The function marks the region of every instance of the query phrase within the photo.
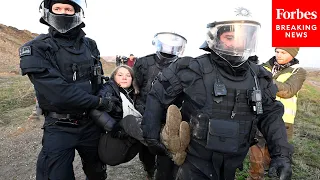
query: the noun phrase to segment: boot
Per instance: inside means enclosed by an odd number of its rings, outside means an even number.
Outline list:
[[[269,153],[266,145],[262,146],[256,145],[250,147],[249,154],[250,163],[249,176],[247,179],[248,180],[262,180],[264,179],[265,169],[266,171],[269,167],[270,161],[271,161]]]

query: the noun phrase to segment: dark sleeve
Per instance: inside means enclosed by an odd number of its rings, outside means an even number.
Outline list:
[[[134,75],[135,80],[137,84],[136,85],[140,88],[141,88],[143,81],[143,73],[144,75],[143,71],[144,73],[143,64],[143,59],[145,58],[140,58],[136,60],[133,67]]]
[[[116,121],[106,112],[95,109],[92,109],[89,114],[92,119],[98,126],[102,128],[106,131],[111,131],[116,123]]]
[[[20,66],[22,71],[22,75],[28,74],[29,79],[33,84],[37,92],[43,96],[50,102],[54,105],[59,106],[63,106],[73,108],[94,108],[98,106],[99,102],[99,97],[90,94],[86,91],[81,89],[73,84],[69,84],[57,69],[49,61],[46,55],[44,50],[45,44],[37,44],[39,45],[32,44],[29,46],[31,48],[32,54],[23,56],[20,57]]]
[[[276,98],[277,87],[273,82],[271,73],[264,71],[260,76],[260,85],[262,90],[263,96],[262,100],[263,108],[263,114],[258,116],[258,128],[264,136],[267,142],[269,151],[272,158],[276,156],[282,156],[290,157],[293,152],[293,147],[288,143],[287,139],[286,130],[284,122],[282,118],[284,112],[284,108],[281,102],[277,101]]]
[[[95,41],[93,39],[86,37],[85,37],[89,42],[90,50],[95,59],[96,60],[97,60],[99,65],[102,67],[101,72],[102,70],[102,75],[104,74],[103,69],[103,67],[101,61],[100,52]]]
[[[184,83],[185,82],[180,80],[183,76],[184,78],[186,74],[192,74],[191,70],[187,68],[183,69],[179,69],[179,60],[173,63],[167,68],[163,69],[161,73],[157,77],[150,91],[148,97],[147,95],[146,107],[145,111],[143,115],[142,126],[143,134],[144,138],[151,139],[159,139],[162,119],[165,114],[165,108],[167,107],[175,101],[177,97],[183,93],[183,90],[189,85]],[[195,77],[193,76],[187,76],[190,77]],[[188,81],[187,79],[184,80]]]
[[[136,60],[135,63],[133,67],[134,75],[134,80],[133,84],[135,89],[136,89],[138,93],[135,98],[134,101],[135,108],[142,114],[144,113],[145,107],[145,103],[143,100],[141,92],[141,89],[143,89],[143,85],[145,70],[143,66],[143,61],[146,59],[142,58],[140,58]]]
[[[281,97],[282,98],[290,98],[297,94],[300,89],[301,89],[304,82],[306,78],[307,72],[302,68],[298,68],[294,70],[292,75],[284,82],[280,82],[275,80],[275,82],[278,88],[277,96]]]

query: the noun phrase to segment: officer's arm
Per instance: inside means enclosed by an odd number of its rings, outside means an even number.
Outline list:
[[[143,63],[144,58],[140,58],[136,60],[133,67],[135,81],[136,81],[138,87],[140,88],[142,87],[143,79],[143,70],[144,72],[142,61]]]
[[[99,97],[90,94],[74,85],[68,83],[57,69],[48,61],[44,52],[45,45],[31,45],[27,47],[29,47],[31,51],[30,55],[25,55],[21,56],[20,66],[22,71],[22,75],[28,75],[35,88],[37,92],[43,96],[50,102],[55,105],[62,105],[67,107],[76,108],[94,108],[98,106],[99,102]]]
[[[178,95],[182,93],[183,89],[182,83],[177,75],[181,73],[177,71],[175,64],[171,64],[168,68],[163,69],[162,73],[158,75],[156,80],[151,89],[148,96],[147,95],[146,108],[143,117],[142,124],[143,136],[147,139],[159,139],[160,133],[161,125],[165,112],[165,107],[171,104],[175,100]]]
[[[302,68],[297,68],[289,78],[284,82],[275,81],[276,84],[278,88],[277,96],[278,96],[282,98],[290,98],[297,94],[300,89],[301,89],[304,82],[305,81],[307,72]]]
[[[282,118],[284,112],[284,108],[281,102],[275,100],[276,96],[277,89],[276,85],[272,81],[270,74],[267,80],[266,78],[260,78],[260,85],[262,89],[263,95],[262,103],[263,107],[263,114],[258,116],[258,125],[257,123],[259,129],[262,133],[267,141],[268,146],[271,158],[276,157],[282,156],[290,158],[293,150],[293,147],[288,143],[287,139],[286,130],[284,122]]]

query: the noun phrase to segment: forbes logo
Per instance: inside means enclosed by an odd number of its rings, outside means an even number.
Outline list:
[[[313,12],[308,11],[304,12],[299,10],[300,9],[296,9],[296,11],[286,11],[283,9],[276,9],[276,19],[309,19],[317,19],[317,11],[311,11]]]

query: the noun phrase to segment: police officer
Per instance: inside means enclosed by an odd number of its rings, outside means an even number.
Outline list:
[[[156,53],[151,54],[141,58],[137,59],[133,67],[138,88],[140,89],[140,93],[138,94],[135,102],[135,106],[138,111],[142,114],[144,113],[147,94],[148,94],[150,90],[156,76],[163,68],[167,67],[181,55],[183,54],[184,49],[187,42],[186,38],[177,33],[169,32],[162,32],[155,34],[154,39],[152,43],[156,49]],[[157,168],[156,179],[160,179],[169,180],[174,178],[174,164],[172,160],[167,156],[157,156]],[[145,170],[147,171],[149,177],[152,177],[154,173],[155,156],[149,152],[148,148],[144,146],[139,154],[139,159],[143,162]],[[163,116],[163,121],[165,118]]]
[[[100,162],[98,155],[97,148],[100,135],[102,130],[91,121],[87,114],[90,109],[99,108],[103,109],[108,107],[111,103],[107,99],[92,95],[98,90],[102,80],[101,77],[102,72],[99,54],[95,41],[86,37],[82,29],[85,25],[83,21],[84,11],[86,4],[85,0],[44,0],[40,5],[40,9],[41,15],[40,22],[49,26],[49,33],[40,35],[22,46],[19,50],[21,60],[20,67],[23,75],[27,74],[35,89],[38,102],[45,116],[44,129],[42,144],[43,146],[38,157],[36,175],[37,180],[51,179],[53,180],[62,179],[67,180],[74,179],[73,164],[76,148],[82,160],[83,169],[87,177],[91,180],[99,180],[106,179],[106,169],[104,164]]]
[[[234,9],[229,9],[230,13],[223,11],[229,15],[233,15],[234,19],[229,18],[216,21],[207,25],[208,29],[206,42],[200,48],[210,53],[195,58],[185,57],[179,59],[163,70],[153,85],[147,99],[142,124],[143,134],[150,150],[159,154],[166,154],[166,150],[159,140],[159,134],[161,127],[161,120],[165,107],[173,102],[179,95],[183,95],[183,103],[181,109],[183,119],[188,120],[191,127],[191,140],[189,145],[186,159],[178,170],[177,179],[189,179],[234,180],[236,169],[241,167],[250,146],[253,142],[254,136],[257,129],[261,130],[268,143],[271,157],[269,176],[275,176],[279,175],[281,179],[291,179],[291,161],[292,147],[287,141],[285,126],[282,118],[283,106],[280,102],[275,100],[277,88],[272,81],[272,75],[262,67],[248,61],[249,57],[255,53],[258,32],[261,25],[252,19],[252,12],[245,8],[239,7]]]

